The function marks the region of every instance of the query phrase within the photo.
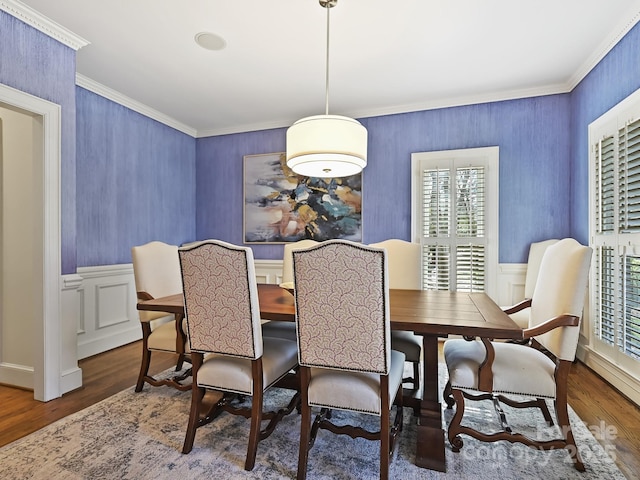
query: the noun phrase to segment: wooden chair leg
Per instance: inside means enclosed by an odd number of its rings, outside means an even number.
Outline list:
[[[388,392],[389,391],[388,376],[381,376],[381,384],[380,386],[381,392],[385,392],[381,396],[380,438],[380,480],[388,480],[389,476],[390,452],[391,429],[390,420],[390,400]]]
[[[143,351],[142,354],[142,358],[140,370],[135,389],[135,392],[140,392],[143,388],[145,380],[145,377],[147,377],[151,359],[151,352],[148,348],[147,340],[152,331],[148,322],[142,323],[143,337],[142,347]]]
[[[567,378],[569,370],[570,362],[561,361],[561,367],[557,370],[556,375],[565,381],[557,381],[557,387],[555,403],[556,416],[558,421],[558,426],[564,437],[566,443],[566,447],[573,461],[575,469],[582,472],[585,471],[585,467],[580,456],[572,431],[568,415],[567,398]]]
[[[263,406],[262,357],[252,361],[253,377],[253,389],[250,431],[245,464],[245,470],[250,471],[254,468],[258,444],[260,440],[262,414]]]
[[[195,437],[195,434],[200,422],[200,406],[206,392],[206,388],[198,387],[197,382],[197,372],[203,361],[203,354],[192,354],[193,370],[192,397],[189,420],[182,451],[183,455],[189,453],[192,449]]]
[[[307,471],[308,457],[311,439],[311,408],[308,403],[309,371],[309,367],[300,367],[301,387],[301,404],[300,408],[301,414],[301,427],[297,476],[297,480],[305,480]]]
[[[177,372],[181,370],[183,366],[184,360],[185,358],[183,354],[179,354],[178,356],[178,360],[176,364],[175,371]]]
[[[461,431],[461,422],[464,412],[465,407],[463,394],[461,390],[453,390],[449,387],[455,402],[456,410],[448,428],[448,438],[454,452],[459,452],[463,445],[463,442],[459,434]]]
[[[420,363],[418,362],[414,362],[413,365],[413,377],[414,379],[413,383],[414,387],[414,390],[419,390],[420,386]]]
[[[455,401],[452,395],[452,389],[450,381],[447,381],[447,383],[445,386],[443,393],[443,398],[447,405],[447,409],[451,409],[455,403]]]

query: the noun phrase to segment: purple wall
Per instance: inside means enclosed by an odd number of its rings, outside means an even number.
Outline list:
[[[369,162],[363,173],[363,241],[369,243],[393,237],[410,240],[411,224],[411,152],[468,148],[498,145],[500,150],[500,262],[526,262],[529,243],[543,239],[570,235],[569,184],[570,139],[567,134],[570,108],[568,95],[549,96],[362,119],[369,132]],[[234,243],[243,243],[242,209],[243,197],[242,170],[243,155],[278,152],[285,150],[285,129],[272,130],[198,139],[196,169],[197,239],[218,238]],[[282,245],[252,245],[256,258],[279,259],[282,255]]]
[[[242,244],[242,155],[284,151],[285,128],[206,138],[196,140],[75,86],[75,52],[0,10],[0,82],[62,105],[62,273],[74,273],[77,266],[100,265],[130,262],[129,246],[154,239],[175,243],[212,237]],[[410,239],[410,154],[414,152],[499,145],[500,149],[500,262],[525,262],[529,244],[543,238],[573,236],[585,244],[588,240],[588,124],[640,86],[640,28],[638,24],[570,94],[541,97],[362,119],[369,132],[369,164],[363,174],[363,241],[373,242],[392,237]],[[281,259],[282,245],[255,245],[255,258]],[[76,135],[76,100],[79,128]]]
[[[76,53],[77,52],[0,10],[0,83],[52,102],[61,105],[61,123],[62,133],[61,156],[61,268],[63,274],[76,272],[76,198],[75,141],[76,135],[75,94]]]
[[[195,238],[195,138],[155,121],[82,88],[77,87],[77,199],[77,266],[111,265],[131,262],[130,248],[157,239],[172,244],[180,244]]]
[[[571,138],[572,142],[571,161],[572,166],[571,193],[572,202],[571,229],[573,236],[582,243],[588,243],[589,236],[588,199],[589,163],[588,125],[640,87],[640,24],[636,25],[584,79],[571,93]]]

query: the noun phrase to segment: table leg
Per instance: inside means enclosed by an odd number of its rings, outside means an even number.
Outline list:
[[[423,381],[423,396],[420,405],[420,413],[418,421],[417,434],[416,465],[420,467],[446,472],[444,432],[442,428],[442,420],[441,405],[439,401],[438,366],[438,336],[423,335],[423,353],[424,357],[423,366],[424,370]]]

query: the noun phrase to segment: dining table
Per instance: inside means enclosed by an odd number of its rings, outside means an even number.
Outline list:
[[[391,330],[411,331],[423,338],[423,366],[421,391],[404,390],[404,405],[413,408],[418,417],[417,423],[416,452],[415,465],[446,473],[445,434],[442,423],[442,411],[438,373],[438,340],[455,334],[468,338],[483,338],[513,340],[523,340],[523,330],[484,292],[456,292],[433,290],[407,290],[389,289],[390,325]],[[261,318],[265,320],[295,322],[294,292],[274,284],[258,284],[258,292]],[[178,320],[184,317],[183,294],[178,294],[137,302],[138,310],[160,311],[174,314]]]

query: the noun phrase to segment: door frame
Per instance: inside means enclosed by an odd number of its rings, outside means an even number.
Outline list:
[[[43,174],[41,216],[43,223],[41,243],[43,263],[42,268],[42,281],[36,287],[42,296],[42,314],[34,327],[34,399],[42,401],[47,401],[61,396],[61,293],[60,289],[61,275],[61,204],[60,196],[61,160],[61,106],[5,85],[0,84],[0,102],[29,112],[42,119],[42,158],[34,158],[33,162],[41,162],[39,166]]]

